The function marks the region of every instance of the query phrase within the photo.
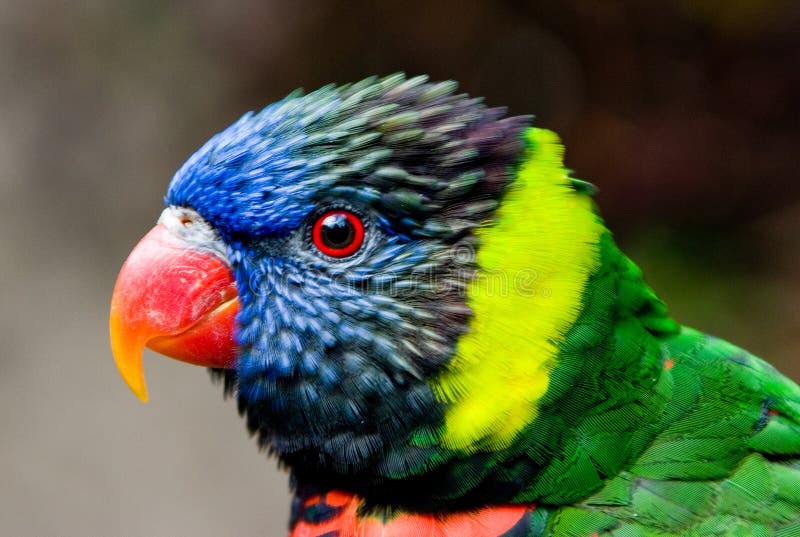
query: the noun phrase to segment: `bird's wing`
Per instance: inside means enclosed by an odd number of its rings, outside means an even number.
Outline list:
[[[667,342],[668,364],[674,389],[673,396],[657,426],[660,432],[631,466],[579,506],[559,509],[551,515],[546,536],[630,535],[704,536],[715,535],[800,535],[800,389],[768,364],[728,342],[685,328],[682,333]]]

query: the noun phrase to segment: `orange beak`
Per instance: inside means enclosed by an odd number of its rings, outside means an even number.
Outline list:
[[[110,322],[110,341],[116,364],[123,378],[136,396],[145,403],[148,398],[142,365],[142,353],[145,346],[172,358],[199,365],[217,368],[232,367],[236,360],[238,350],[233,335],[239,304],[235,281],[228,263],[212,253],[194,248],[159,224],[150,231],[133,250],[120,271],[111,301]]]

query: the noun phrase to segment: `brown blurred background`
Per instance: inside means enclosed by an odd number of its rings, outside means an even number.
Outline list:
[[[157,218],[167,180],[193,149],[245,111],[265,105],[292,90],[398,71],[460,81],[462,89],[519,113],[536,113],[539,124],[560,131],[568,147],[567,164],[600,187],[599,201],[617,236],[682,322],[711,331],[768,358],[795,379],[800,379],[800,170],[800,3],[791,0],[617,1],[310,1],[34,1],[0,0],[0,525],[5,536],[279,536],[285,534],[288,507],[287,478],[257,449],[234,410],[202,370],[146,355],[151,402],[141,406],[118,377],[107,344],[106,310],[117,271],[132,246]]]

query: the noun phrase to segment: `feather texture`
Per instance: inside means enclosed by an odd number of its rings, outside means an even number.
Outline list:
[[[237,281],[241,306],[235,338],[242,353],[234,368],[218,372],[260,443],[291,469],[295,492],[292,537],[359,537],[413,535],[437,537],[800,535],[800,388],[758,358],[726,342],[676,324],[637,268],[617,247],[591,202],[592,185],[571,177],[562,162],[563,150],[554,133],[530,127],[530,117],[504,118],[504,111],[455,92],[455,85],[396,75],[290,96],[256,114],[248,114],[204,145],[173,177],[166,204],[193,208],[222,241]],[[357,253],[345,259],[330,259],[314,249],[309,230],[315,218],[332,209],[348,210],[362,219],[366,238]]]

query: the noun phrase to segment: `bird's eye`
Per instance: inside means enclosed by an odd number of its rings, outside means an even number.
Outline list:
[[[335,210],[324,213],[315,221],[312,231],[312,238],[315,246],[324,254],[331,257],[340,258],[351,256],[359,250],[364,240],[364,225],[360,218],[351,212],[344,210]]]

